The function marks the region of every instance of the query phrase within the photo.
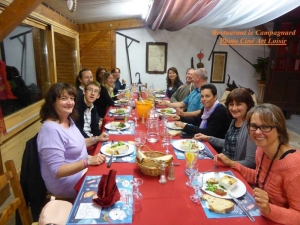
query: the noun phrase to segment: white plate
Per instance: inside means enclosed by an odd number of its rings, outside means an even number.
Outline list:
[[[129,148],[127,152],[119,155],[113,155],[113,157],[121,157],[132,154],[134,152],[135,148],[135,146],[131,144],[127,143],[129,142],[123,142],[128,145],[129,145]],[[110,148],[111,146],[111,142],[105,145],[101,146],[100,151],[103,154],[109,157],[112,155],[108,153],[106,153],[106,150]]]
[[[115,128],[111,126],[111,123],[109,123],[105,125],[105,128],[111,130],[124,130],[129,128],[130,126],[130,124],[126,123],[125,122],[125,127],[121,128]]]
[[[166,126],[167,126],[167,128],[175,130],[183,130],[183,128],[179,127],[176,126],[174,122],[168,122]]]
[[[119,109],[111,109],[110,113],[119,115],[123,115],[126,113],[127,113],[130,111],[126,108],[121,108]],[[117,112],[119,111],[117,110],[124,110],[124,112],[124,114],[121,114]]]
[[[163,94],[162,94],[155,94],[155,97],[158,98],[163,98],[167,96]]]
[[[165,93],[165,90],[162,90],[158,89],[154,91],[154,93],[161,94]]]
[[[173,114],[177,111],[173,108],[160,108],[162,109],[158,109],[156,110],[160,113],[169,114]],[[172,112],[170,113],[162,112],[162,110],[167,110],[165,109],[172,110]]]
[[[220,178],[224,176],[225,175],[230,176],[237,180],[238,181],[237,186],[233,189],[231,191],[233,195],[237,198],[241,197],[242,196],[246,193],[246,187],[244,183],[237,178],[233,176],[220,172],[219,171],[219,176]],[[230,197],[227,193],[225,196],[221,196],[216,194],[213,192],[205,190],[207,186],[207,185],[206,181],[210,178],[214,178],[215,177],[214,172],[209,172],[211,173],[205,173],[203,179],[203,185],[202,190],[211,195],[219,198],[228,199],[232,199],[232,197]],[[226,189],[225,191],[227,192]],[[222,189],[221,187],[220,189]]]
[[[187,150],[182,149],[182,148],[181,146],[183,141],[192,140],[190,139],[186,139],[182,140],[179,140],[173,141],[172,146],[178,150],[181,151],[185,152]],[[200,150],[206,149],[205,148],[204,144],[200,142],[195,140],[195,143],[196,141],[199,147],[199,151]]]

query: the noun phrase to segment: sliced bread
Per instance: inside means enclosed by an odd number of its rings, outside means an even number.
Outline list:
[[[203,194],[202,199],[207,201],[210,210],[216,213],[225,214],[232,211],[234,208],[234,204],[232,201],[225,199],[218,198],[207,194]]]

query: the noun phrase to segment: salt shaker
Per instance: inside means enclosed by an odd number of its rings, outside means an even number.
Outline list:
[[[175,174],[173,161],[170,166],[168,177],[169,180],[175,180]]]
[[[162,183],[163,184],[167,182],[166,177],[166,176],[165,172],[166,174],[165,166],[164,162],[161,166],[161,173],[159,181],[159,183]]]

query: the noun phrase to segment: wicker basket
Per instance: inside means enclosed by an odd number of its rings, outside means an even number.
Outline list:
[[[142,173],[146,175],[153,176],[159,176],[161,173],[161,166],[159,163],[155,162],[151,162],[139,163],[136,158],[135,163],[139,166]],[[140,146],[139,149],[140,150],[144,147],[148,150],[144,152],[143,153],[149,158],[154,158],[166,155],[165,153],[157,151],[152,151],[148,146],[144,145]],[[170,161],[166,162],[165,165],[167,168],[172,161],[171,159]]]

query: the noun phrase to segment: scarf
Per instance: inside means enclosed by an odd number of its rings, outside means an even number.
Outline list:
[[[204,107],[204,111],[201,117],[202,120],[200,126],[198,127],[202,128],[206,128],[207,120],[214,111],[217,106],[219,105],[219,101],[217,100],[216,100],[213,106],[208,110],[205,108]]]

